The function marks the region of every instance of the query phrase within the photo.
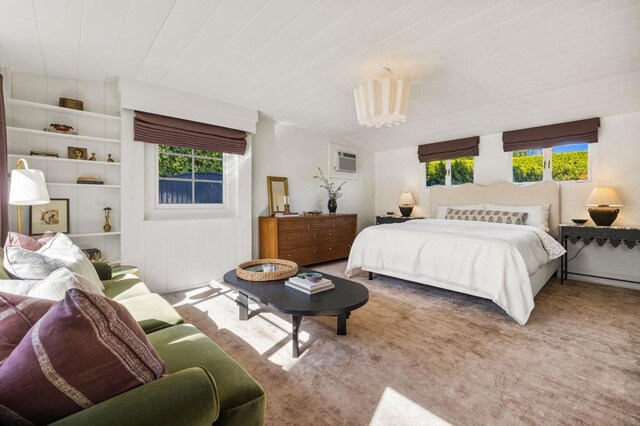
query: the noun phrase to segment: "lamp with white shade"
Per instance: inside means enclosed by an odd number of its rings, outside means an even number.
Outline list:
[[[401,194],[400,200],[400,204],[399,209],[403,217],[410,217],[413,209],[416,203],[414,198],[410,192],[405,192]]]
[[[21,158],[17,161],[16,169],[11,172],[11,179],[9,199],[9,204],[17,206],[17,217],[18,233],[22,233],[22,211],[21,206],[26,205],[39,205],[49,203],[50,199],[43,172],[35,169],[29,169],[27,161]]]
[[[610,226],[616,219],[619,212],[619,207],[624,206],[613,188],[609,187],[595,187],[586,201],[586,206],[593,207],[588,209],[590,215],[594,223],[599,226]]]

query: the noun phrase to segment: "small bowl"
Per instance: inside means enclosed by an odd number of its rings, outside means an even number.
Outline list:
[[[579,225],[583,225],[589,220],[587,219],[571,219],[575,224]]]
[[[308,281],[312,283],[316,283],[320,281],[322,278],[322,274],[318,273],[301,273],[303,274],[298,274],[298,277],[302,279],[306,279]]]

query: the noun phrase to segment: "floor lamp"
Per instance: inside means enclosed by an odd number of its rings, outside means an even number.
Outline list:
[[[18,233],[22,233],[22,205],[37,205],[49,203],[50,199],[43,172],[39,170],[29,169],[27,161],[21,157],[16,164],[16,169],[11,172],[11,178],[9,200],[9,204],[17,206],[17,217]]]

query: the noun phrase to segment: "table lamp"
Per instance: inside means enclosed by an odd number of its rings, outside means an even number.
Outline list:
[[[21,206],[26,205],[37,205],[49,203],[50,199],[43,172],[39,170],[29,169],[27,161],[21,157],[16,164],[16,169],[11,172],[11,178],[9,200],[9,204],[17,206],[17,217],[18,233],[22,233],[22,215]]]
[[[415,205],[415,200],[410,192],[405,192],[401,194],[400,200],[400,204],[399,209],[403,217],[410,217],[410,216]]]
[[[613,188],[609,187],[595,187],[586,201],[586,206],[593,207],[588,209],[591,218],[596,225],[601,226],[610,226],[616,219],[620,209],[615,207],[622,207],[623,205]]]

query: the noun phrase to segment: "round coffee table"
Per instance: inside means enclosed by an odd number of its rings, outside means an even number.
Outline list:
[[[336,288],[310,295],[284,285],[285,280],[261,282],[248,281],[238,278],[235,269],[224,274],[224,282],[238,291],[239,320],[249,320],[248,299],[253,300],[272,309],[292,316],[292,336],[293,350],[292,354],[294,358],[299,356],[298,332],[303,316],[337,316],[337,335],[347,335],[347,321],[352,311],[365,305],[368,301],[369,293],[366,287],[356,282],[326,274],[322,274],[334,283]],[[318,272],[307,268],[299,268],[299,272]]]

